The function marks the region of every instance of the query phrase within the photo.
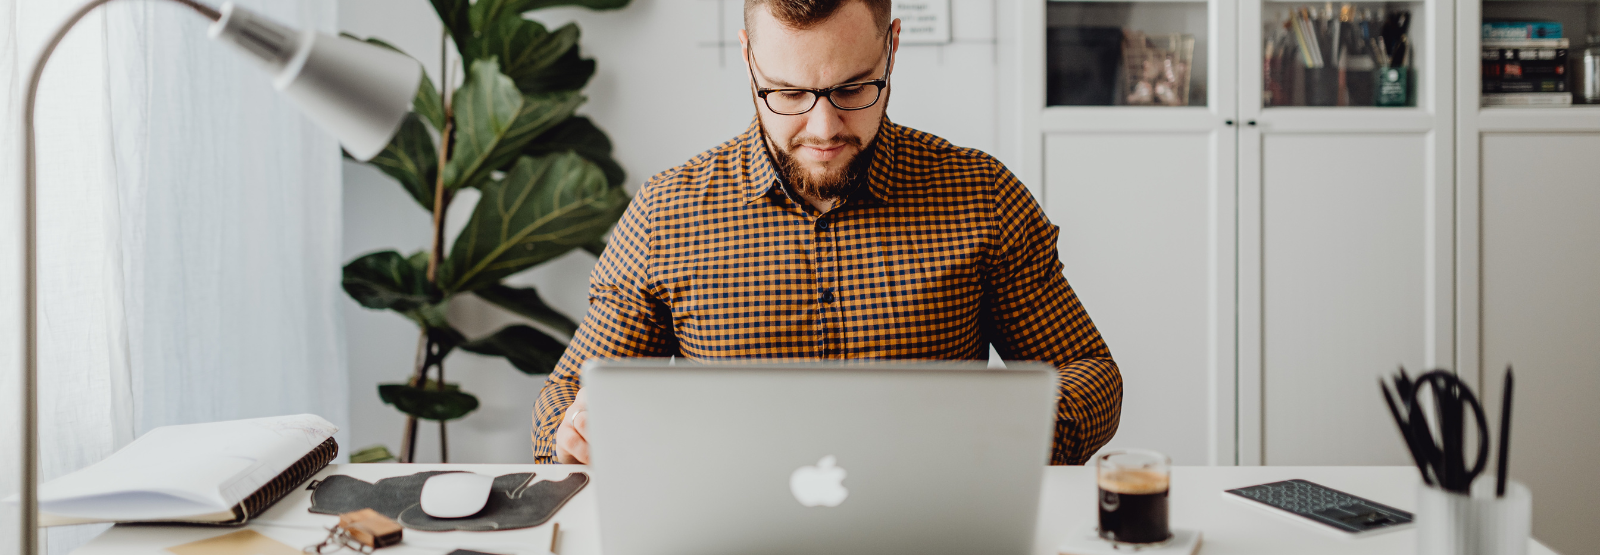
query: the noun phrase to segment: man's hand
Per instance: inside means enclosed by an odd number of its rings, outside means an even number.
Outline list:
[[[564,464],[589,464],[589,443],[586,437],[587,409],[585,391],[580,388],[573,402],[567,409],[555,435],[555,450],[557,460]]]

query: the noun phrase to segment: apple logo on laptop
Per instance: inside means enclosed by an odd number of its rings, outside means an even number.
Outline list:
[[[848,495],[848,490],[841,484],[846,476],[846,470],[835,465],[835,456],[827,455],[822,458],[816,466],[801,466],[792,473],[790,481],[791,492],[802,505],[808,507],[834,507],[840,505]]]

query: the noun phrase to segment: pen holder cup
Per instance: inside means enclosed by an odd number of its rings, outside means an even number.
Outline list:
[[[1522,483],[1508,482],[1505,497],[1495,497],[1492,480],[1483,480],[1478,484],[1490,486],[1486,488],[1475,488],[1475,495],[1448,492],[1429,486],[1419,488],[1416,521],[1418,555],[1526,555],[1531,531],[1531,493]]]

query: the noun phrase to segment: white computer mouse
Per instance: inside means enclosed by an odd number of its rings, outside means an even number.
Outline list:
[[[480,511],[485,505],[492,491],[494,477],[468,472],[451,472],[432,476],[425,481],[420,494],[420,508],[425,514],[437,518],[460,518],[470,516]]]

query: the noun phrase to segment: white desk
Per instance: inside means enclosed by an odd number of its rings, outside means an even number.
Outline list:
[[[1410,530],[1361,539],[1345,539],[1272,515],[1261,509],[1221,498],[1221,490],[1292,478],[1302,478],[1406,510],[1415,510],[1416,470],[1408,467],[1175,467],[1170,511],[1172,526],[1201,529],[1205,535],[1201,554],[1413,554],[1415,535]],[[1060,540],[1073,526],[1096,518],[1093,470],[1085,467],[1049,467],[1047,471],[1035,552],[1040,555],[1053,555]],[[228,533],[234,529],[187,527],[115,526],[75,553],[79,555],[126,554],[168,554],[163,548]],[[336,517],[308,513],[310,493],[301,488],[270,509],[251,528],[297,548],[318,541],[326,534],[315,529],[336,522]],[[532,471],[545,478],[558,480],[582,466],[540,465],[418,465],[362,464],[331,466],[318,476],[345,474],[368,481],[429,470],[458,469],[493,475]],[[593,488],[585,488],[552,519],[561,524],[560,555],[598,555],[597,517]],[[414,543],[488,549],[497,545],[523,545],[526,553],[536,553],[549,543],[549,523],[534,529],[480,533],[459,532],[431,533],[406,530],[406,538]],[[441,555],[451,549],[401,545],[378,551],[387,555]],[[1529,555],[1554,554],[1549,549],[1534,541]]]

